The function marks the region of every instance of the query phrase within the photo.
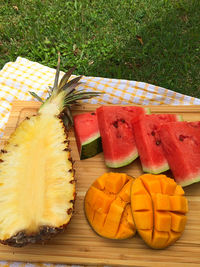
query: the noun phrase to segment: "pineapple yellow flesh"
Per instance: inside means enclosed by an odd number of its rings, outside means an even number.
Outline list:
[[[61,227],[69,222],[71,215],[75,193],[74,177],[70,153],[67,148],[66,135],[62,121],[56,116],[44,112],[22,122],[10,138],[8,143],[4,149],[7,153],[1,153],[0,174],[0,240],[7,240],[21,231],[23,231],[28,235],[36,234],[41,226]]]
[[[73,120],[70,112],[72,104],[76,104],[78,100],[91,98],[99,95],[99,92],[89,92],[82,90],[76,91],[75,88],[79,83],[81,76],[68,81],[74,68],[65,73],[58,85],[59,76],[60,56],[58,56],[58,64],[53,88],[49,88],[49,97],[44,101],[34,92],[29,93],[42,103],[37,116],[34,116],[22,122],[13,133],[4,149],[0,155],[0,243],[18,247],[24,246],[29,243],[34,243],[46,240],[64,229],[70,220],[74,207],[75,191],[74,174],[72,161],[68,146],[68,142],[63,122],[67,128],[73,124]],[[63,123],[58,117],[62,117]]]

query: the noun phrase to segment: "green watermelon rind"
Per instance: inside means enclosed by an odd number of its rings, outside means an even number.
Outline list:
[[[102,146],[100,133],[98,133],[89,138],[84,142],[81,145],[80,160],[90,158],[101,152],[102,152]]]
[[[183,121],[183,119],[182,115],[176,115],[177,119],[177,121]]]
[[[188,178],[183,180],[185,181],[181,181],[181,179],[179,180],[180,179],[175,179],[177,183],[183,187],[185,187],[195,183],[200,182],[200,173],[198,173],[197,176],[192,177],[194,178]]]
[[[150,115],[151,113],[151,111],[149,107],[144,107],[145,111],[145,114]]]
[[[110,160],[105,159],[105,163],[107,167],[114,168],[118,168],[123,167],[130,164],[131,163],[139,156],[137,150],[133,150],[135,151],[132,153],[130,153],[130,155],[122,160],[108,161]]]
[[[166,171],[170,169],[169,165],[167,164],[169,163],[164,163],[166,164],[162,164],[160,168],[159,166],[159,168],[155,166],[155,168],[151,168],[145,167],[143,164],[142,167],[143,171],[147,173],[158,174],[159,174]]]

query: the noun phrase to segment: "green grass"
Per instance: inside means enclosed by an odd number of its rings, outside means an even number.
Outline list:
[[[57,59],[57,51],[61,51],[62,59],[62,70],[66,70],[73,65],[77,66],[76,73],[91,76],[111,77],[142,81],[165,87],[191,96],[200,97],[200,74],[199,70],[200,56],[199,42],[200,32],[199,16],[200,12],[200,0],[194,0],[70,0],[18,0],[12,1],[5,0],[0,3],[0,69],[7,61],[14,61],[18,55],[51,67],[56,67]],[[138,40],[137,35],[142,38],[143,44]]]

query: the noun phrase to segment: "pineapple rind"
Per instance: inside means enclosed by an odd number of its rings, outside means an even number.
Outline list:
[[[12,135],[5,149],[8,153],[3,153],[0,157],[2,160],[0,167],[0,239],[2,243],[22,246],[30,242],[34,242],[48,238],[54,233],[63,229],[63,225],[68,224],[72,214],[75,192],[74,173],[70,153],[68,150],[68,142],[66,142],[66,133],[62,121],[54,115],[40,114],[21,123],[20,125]]]

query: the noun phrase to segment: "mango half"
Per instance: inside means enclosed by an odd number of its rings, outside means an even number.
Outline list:
[[[188,203],[181,186],[176,184],[174,180],[163,175],[144,174],[136,179],[133,183],[131,189],[131,208],[136,228],[139,234],[148,246],[155,249],[162,249],[174,243],[183,233],[187,219],[186,214],[188,210]]]

